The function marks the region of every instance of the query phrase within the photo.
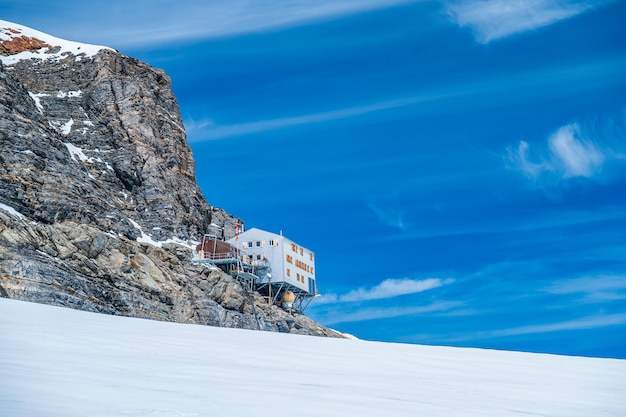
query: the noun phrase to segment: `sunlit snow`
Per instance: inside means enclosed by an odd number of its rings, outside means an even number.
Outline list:
[[[0,298],[0,416],[92,417],[129,416],[221,416],[236,417],[290,415],[318,417],[376,416],[481,417],[533,416],[596,417],[626,415],[626,361],[511,352],[382,343],[343,339],[335,339],[178,324],[97,314]]]
[[[59,47],[55,52],[50,51],[48,46],[35,51],[27,51],[12,55],[4,56],[0,55],[0,59],[4,65],[11,65],[25,59],[59,60],[67,56],[68,53],[78,56],[82,54],[87,57],[93,56],[102,49],[112,49],[107,47],[87,44],[65,40],[47,34],[16,23],[0,20],[0,40],[9,41],[16,38],[24,36],[37,39],[42,41],[54,48]]]

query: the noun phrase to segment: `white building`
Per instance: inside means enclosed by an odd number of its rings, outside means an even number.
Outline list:
[[[232,245],[241,249],[244,263],[253,265],[260,263],[269,262],[270,268],[269,273],[258,277],[257,287],[267,285],[274,294],[284,290],[292,291],[300,300],[313,298],[318,294],[315,276],[315,257],[312,251],[297,244],[284,236],[254,228],[252,228],[226,241]]]

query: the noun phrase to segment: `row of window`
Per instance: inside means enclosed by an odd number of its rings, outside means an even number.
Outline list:
[[[263,247],[264,247],[266,242],[264,241],[251,241],[247,242],[244,242],[243,245],[244,248]],[[279,240],[272,239],[267,242],[269,246],[278,246],[279,244]]]
[[[310,273],[313,273],[313,267],[312,267],[309,265],[304,263],[304,262],[297,260],[295,262],[296,266]]]

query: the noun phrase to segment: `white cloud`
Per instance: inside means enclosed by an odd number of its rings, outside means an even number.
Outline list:
[[[516,34],[544,27],[580,14],[609,1],[598,1],[592,2],[579,0],[445,0],[446,9],[451,19],[461,27],[470,27],[474,33],[477,42],[484,44]]]
[[[538,177],[543,171],[552,170],[551,164],[544,162],[540,162],[536,163],[531,161],[529,157],[529,144],[525,141],[521,140],[516,150],[508,147],[508,159],[515,162],[518,167],[523,173],[529,177],[534,178]]]
[[[598,172],[605,160],[604,156],[593,142],[582,137],[578,124],[571,124],[562,127],[549,138],[549,148],[552,153],[554,163],[558,165],[565,178],[570,177],[589,177]]]
[[[547,139],[546,150],[535,162],[530,158],[530,145],[525,141],[520,141],[517,147],[508,147],[506,159],[517,169],[531,179],[536,179],[543,174],[552,173],[562,179],[578,177],[592,177],[600,173],[606,160],[610,158],[617,158],[618,154],[610,149],[601,147],[597,142],[585,136],[579,124],[573,123],[561,127]]]
[[[341,295],[333,294],[328,294],[321,297],[315,304],[323,304],[341,302],[354,302],[374,300],[394,298],[399,296],[417,293],[443,286],[455,281],[452,279],[431,278],[420,280],[405,278],[403,279],[387,279],[376,285],[368,288],[360,288]]]

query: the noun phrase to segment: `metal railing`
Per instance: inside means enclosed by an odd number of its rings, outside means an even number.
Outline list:
[[[204,259],[217,260],[222,260],[227,259],[236,258],[237,256],[236,252],[215,253],[207,252],[205,250],[204,255]]]

